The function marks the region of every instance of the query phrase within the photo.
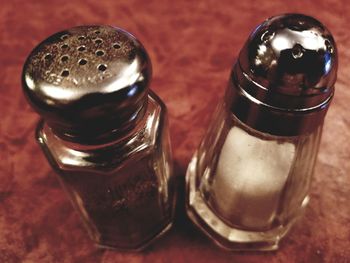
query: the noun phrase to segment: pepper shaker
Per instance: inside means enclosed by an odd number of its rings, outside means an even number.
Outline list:
[[[319,146],[324,118],[333,96],[337,70],[337,55],[335,42],[330,32],[318,21],[311,17],[299,14],[287,14],[270,18],[255,28],[242,49],[232,71],[228,87],[223,100],[219,103],[210,126],[188,168],[186,177],[187,191],[186,209],[191,220],[218,245],[229,250],[277,250],[280,241],[303,211],[309,200],[309,189]]]
[[[75,27],[52,35],[36,47],[29,56],[23,68],[22,80],[24,93],[32,106],[42,117],[36,132],[36,138],[49,162],[57,173],[59,179],[85,224],[92,239],[100,246],[128,250],[140,250],[171,227],[174,213],[175,195],[171,152],[168,133],[166,106],[149,88],[152,70],[150,60],[143,46],[134,36],[119,28],[95,25]]]

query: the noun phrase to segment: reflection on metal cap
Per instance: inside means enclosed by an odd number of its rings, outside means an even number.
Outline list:
[[[58,135],[69,137],[96,137],[111,130],[120,128],[134,119],[145,103],[149,81],[151,77],[151,65],[148,55],[139,41],[130,34],[123,30],[108,26],[79,26],[54,34],[37,46],[28,57],[23,69],[22,79],[24,92],[35,110],[37,110]]]
[[[311,131],[322,122],[334,92],[334,85],[337,73],[337,54],[335,42],[330,32],[317,20],[308,16],[297,14],[287,14],[270,18],[257,27],[252,33],[241,51],[231,77],[231,82],[234,87],[229,96],[233,101],[231,109],[241,120],[254,128],[271,134],[292,136]]]

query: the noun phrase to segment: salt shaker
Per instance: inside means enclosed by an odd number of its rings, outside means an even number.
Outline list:
[[[191,220],[206,234],[221,247],[231,250],[277,250],[280,241],[303,211],[309,200],[309,189],[319,146],[324,118],[333,96],[337,70],[337,55],[335,42],[330,32],[318,21],[311,17],[298,14],[287,14],[270,18],[254,29],[241,51],[232,71],[228,87],[223,100],[219,103],[209,128],[187,170],[187,212]]]
[[[29,56],[24,66],[22,80],[24,92],[30,103],[43,119],[37,127],[36,137],[51,166],[55,169],[62,184],[86,226],[92,239],[100,246],[128,250],[138,250],[144,248],[151,241],[167,231],[172,224],[175,199],[175,191],[172,170],[172,160],[168,133],[166,108],[162,101],[148,88],[151,77],[151,63],[143,46],[134,36],[118,28],[107,26],[80,26],[52,35],[36,47]]]

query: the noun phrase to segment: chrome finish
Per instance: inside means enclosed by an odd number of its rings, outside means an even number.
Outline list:
[[[334,93],[334,84],[336,80],[338,59],[335,42],[329,30],[314,18],[299,14],[286,14],[268,19],[256,28],[249,37],[246,43],[239,54],[239,58],[234,67],[231,76],[230,84],[232,88],[228,89],[226,101],[232,112],[242,121],[257,130],[275,135],[290,136],[311,132],[317,128],[322,122]]]
[[[113,130],[118,131],[132,125],[133,121],[143,112],[144,105],[147,101],[147,91],[152,70],[149,58],[141,43],[132,35],[118,28],[107,26],[80,26],[54,34],[36,47],[29,56],[23,68],[22,80],[24,92],[35,110],[41,114],[49,126],[53,128],[56,134],[66,139],[73,140],[79,139],[82,143],[98,143],[106,139],[104,134],[113,134]]]
[[[187,193],[186,210],[189,217],[206,235],[221,247],[230,250],[249,250],[262,251],[278,249],[280,242],[303,213],[309,201],[310,186],[321,138],[324,118],[333,96],[337,70],[337,55],[335,43],[329,31],[318,21],[310,17],[298,14],[288,14],[270,18],[257,27],[252,33],[241,51],[232,71],[230,82],[223,100],[219,102],[204,137],[194,155],[186,174]]]
[[[24,92],[32,106],[43,117],[37,126],[36,138],[52,168],[56,171],[59,179],[83,221],[93,241],[100,247],[126,250],[141,250],[169,230],[173,222],[176,194],[171,150],[168,127],[166,106],[149,88],[152,70],[150,60],[144,48],[136,38],[121,29],[108,26],[81,26],[57,33],[45,40],[32,51],[24,65],[22,79]]]

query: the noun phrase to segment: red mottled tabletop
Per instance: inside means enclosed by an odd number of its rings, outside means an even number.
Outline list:
[[[350,262],[350,146],[350,117],[349,113],[350,89],[350,5],[348,0],[312,1],[143,1],[95,1],[89,0],[73,1],[2,1],[0,11],[0,169],[0,263],[91,262],[95,263],[126,262],[227,262],[253,263],[268,262],[343,263]],[[335,97],[327,116],[311,192],[311,201],[305,215],[283,242],[279,251],[264,253],[231,253],[220,250],[190,224],[183,211],[183,198],[179,198],[179,205],[175,225],[169,234],[141,253],[125,253],[99,249],[94,246],[82,225],[79,217],[70,204],[34,139],[34,131],[38,117],[29,107],[22,95],[20,80],[21,68],[27,55],[38,42],[57,31],[81,24],[107,24],[119,26],[131,32],[141,40],[150,54],[154,70],[152,88],[164,101],[169,108],[171,134],[177,173],[180,183],[180,191],[183,195],[183,179],[187,165],[209,122],[210,114],[224,92],[232,63],[252,29],[267,17],[286,12],[300,12],[314,16],[323,22],[332,32],[338,45],[340,63]]]

